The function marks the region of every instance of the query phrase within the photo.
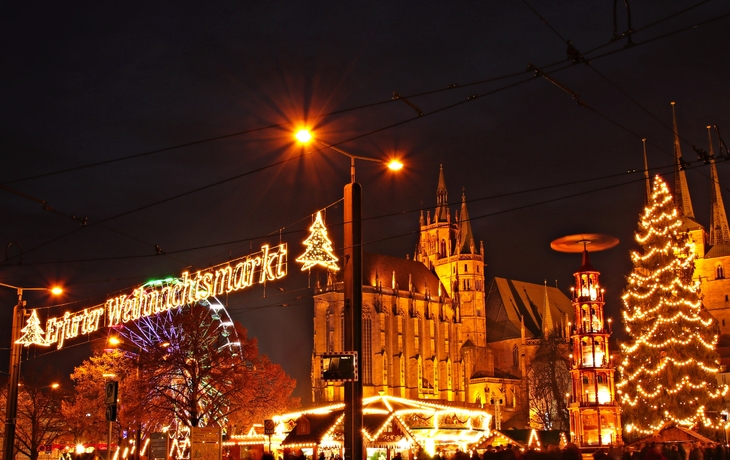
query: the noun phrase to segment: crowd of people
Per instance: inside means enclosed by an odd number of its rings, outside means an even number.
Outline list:
[[[669,442],[667,443],[647,443],[634,447],[607,447],[597,449],[593,454],[594,460],[729,460],[727,446],[722,444],[717,444],[697,442],[691,443]],[[553,445],[540,448],[523,449],[515,445],[509,444],[505,446],[488,446],[485,451],[481,454],[475,450],[470,453],[458,450],[452,454],[437,453],[433,456],[428,456],[422,449],[416,456],[417,460],[582,460],[582,454],[579,448],[573,443],[569,443],[563,448]]]

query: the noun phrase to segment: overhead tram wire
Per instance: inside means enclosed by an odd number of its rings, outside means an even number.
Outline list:
[[[25,177],[4,182],[0,185],[32,180],[85,169],[143,157],[159,153],[244,135],[266,130],[291,126],[292,122],[286,122],[267,125],[227,134],[182,143],[170,146],[79,166],[64,169]],[[444,87],[424,91],[402,96],[402,98],[409,99],[493,82],[526,74],[530,70],[522,70],[462,84],[449,84]],[[660,19],[640,28],[625,32],[621,38],[625,38],[648,29],[709,2],[708,0],[703,1]],[[321,119],[331,116],[395,102],[398,99],[388,99],[337,110],[312,117],[314,119]],[[589,50],[584,54],[591,53],[616,43],[614,39]],[[551,68],[565,62],[560,60],[547,64],[543,64],[540,68]],[[689,27],[695,28],[726,16],[721,16]],[[542,19],[540,15],[524,0],[522,1]],[[553,29],[556,34],[563,39],[558,32]],[[606,55],[601,55],[592,59],[595,59]],[[608,54],[622,50],[620,49]]]
[[[526,0],[522,0],[525,5],[556,35],[568,46],[569,59],[572,59],[575,64],[583,63],[606,82],[646,113],[663,127],[674,134],[690,148],[695,149],[694,145],[678,134],[674,132],[674,129],[666,124],[635,99],[610,80],[593,66],[590,60],[585,58],[575,47],[572,41],[565,38],[536,10]],[[566,87],[548,78],[549,81],[568,93],[577,101],[579,105],[593,112],[607,121],[641,139],[647,139],[601,113],[594,108],[586,104],[577,94]],[[674,154],[660,148],[659,150],[670,155],[674,158]],[[708,179],[711,178],[700,171],[696,171]],[[653,142],[649,141],[649,144],[657,147]],[[693,8],[702,4],[703,2],[690,8]],[[635,46],[632,41],[631,46]],[[575,54],[570,55],[571,51]]]
[[[74,214],[70,214],[59,210],[53,206],[47,201],[9,187],[0,184],[0,189],[37,203],[41,204],[45,211],[49,211],[62,217],[70,219],[79,223],[81,227],[77,228],[66,234],[60,236],[62,238],[73,234],[87,226],[88,221],[87,217],[78,217]],[[154,249],[155,245],[146,241],[97,222],[96,224],[105,229],[111,232],[141,243]],[[173,259],[183,264],[187,263],[177,258],[171,257]],[[19,256],[20,258],[26,252],[22,252]]]
[[[321,147],[298,155],[294,155],[271,164],[194,189],[115,215],[93,222],[89,222],[83,227],[78,228],[33,247],[23,252],[23,254],[27,254],[62,239],[75,233],[84,228],[90,227],[137,212],[186,196],[259,172],[266,170],[313,153],[319,153],[329,147]],[[330,145],[330,147],[334,146],[338,146],[347,142],[402,125],[409,122],[445,111],[481,97],[505,90],[517,85],[534,80],[531,76],[529,80],[523,80],[491,91],[481,95],[472,95],[463,100],[424,114],[420,117],[414,118],[409,118],[377,129]],[[0,265],[1,266],[12,260],[21,256],[14,256],[4,260]]]
[[[533,80],[533,78],[525,80],[521,80],[515,83],[501,87],[480,95],[476,94],[468,97],[464,100],[443,107],[430,112],[425,113],[421,116],[404,120],[354,137],[331,145],[335,146],[405,124],[421,118],[441,112],[462,105],[462,104],[527,82]],[[154,203],[124,213],[120,215],[110,217],[102,220],[103,222],[165,202],[220,184],[251,173],[260,171],[296,158],[296,156],[268,166],[265,166],[256,170],[206,186]],[[730,13],[722,15],[673,32],[668,33],[642,42],[634,43],[632,47],[639,46],[653,41],[657,39],[673,35],[677,33],[692,29],[730,16]],[[78,229],[50,240],[27,250],[23,253],[31,252],[68,236],[78,231]],[[617,49],[589,59],[595,59],[607,56],[617,52],[626,50],[627,48]],[[572,63],[557,69],[551,71],[554,73],[572,67]],[[547,67],[566,62],[563,60],[556,63],[548,65]],[[10,259],[6,259],[2,264],[17,257],[17,256]],[[652,143],[656,147],[662,150],[661,148]],[[617,124],[617,122],[611,121],[612,123]],[[323,150],[323,148],[316,150],[319,151]],[[603,47],[603,45],[595,49]],[[648,28],[648,26],[641,30]]]
[[[589,179],[585,179],[547,186],[478,198],[466,199],[467,204],[481,201],[497,199],[515,195],[565,187],[585,183],[626,176],[627,173],[616,173]],[[276,234],[278,230],[265,234],[229,241],[191,247],[170,251],[173,254],[188,252],[234,244],[263,240],[272,235]],[[39,265],[81,263],[88,262],[155,257],[149,254],[141,254],[139,255],[117,256],[83,259],[37,262],[23,263],[28,266]],[[420,212],[428,208],[419,208],[400,212],[384,214],[362,219],[365,221],[404,215]],[[674,166],[673,164],[648,169],[652,171],[671,170]],[[285,235],[301,234],[305,230],[292,230],[280,234]],[[694,168],[693,163],[699,163],[699,166],[705,166],[704,162],[699,160],[687,163],[688,168]],[[644,170],[631,170],[629,174],[639,174]],[[413,231],[405,234],[394,236],[393,238],[410,235]],[[297,222],[300,222],[312,215],[308,214]],[[332,228],[343,224],[341,223],[334,223]],[[571,198],[580,194],[572,195],[566,197]],[[449,205],[456,205],[460,203],[449,203]],[[602,187],[595,190],[602,191]],[[592,190],[584,193],[593,193]],[[611,188],[616,185],[606,187]],[[532,206],[537,204],[525,205]]]
[[[525,209],[577,197],[607,190],[645,181],[644,177],[631,180],[598,188],[592,190],[577,192],[572,194],[545,200],[489,213],[474,217],[470,216],[467,220],[471,222],[482,219]],[[420,233],[419,229],[407,233],[371,240],[363,243],[363,246],[400,238]]]
[[[640,178],[597,188],[591,190],[579,192],[550,199],[493,212],[469,218],[469,222],[524,209],[563,200],[624,186],[644,181],[645,177]],[[363,246],[413,235],[420,231],[414,231],[398,234],[392,236],[364,242]],[[285,307],[282,303],[277,301],[276,303],[272,303],[269,307]],[[251,310],[266,308],[266,306],[252,307]],[[136,286],[125,288],[117,290],[118,293]],[[67,304],[67,305],[84,302],[84,301],[75,301]],[[75,346],[90,342],[90,340],[74,345]],[[40,357],[58,350],[52,351],[38,356]],[[338,251],[343,248],[337,248]],[[299,300],[297,297],[294,301]]]
[[[656,121],[667,130],[673,133],[673,128],[667,124],[655,115],[601,72],[597,70],[590,60],[585,58],[578,50],[574,48],[574,44],[569,40],[565,38],[537,11],[526,0],[522,0],[529,9],[552,31],[559,37],[562,42],[578,53],[574,58],[574,64],[582,63],[587,66],[607,83]],[[709,2],[709,0],[705,0],[667,17],[663,21],[683,13]],[[692,144],[678,134],[679,139],[687,145],[691,147]],[[639,31],[628,31],[632,34]],[[639,30],[645,30],[645,27]],[[653,25],[660,23],[658,22]]]
[[[277,233],[281,236],[287,234],[297,233],[300,231],[288,232],[284,233],[284,229],[288,228],[301,222],[307,219],[311,219],[314,214],[313,212],[312,214],[306,215],[277,229],[266,234],[263,238],[276,235]],[[318,211],[325,211],[331,207],[336,205],[344,200],[344,198],[339,198],[339,199],[325,206],[318,209],[315,213]],[[204,261],[208,261],[218,258],[226,254],[224,253],[218,253],[204,259]],[[233,251],[240,248],[240,244],[239,246],[231,248],[226,252]],[[203,259],[196,264],[199,265],[203,262]]]

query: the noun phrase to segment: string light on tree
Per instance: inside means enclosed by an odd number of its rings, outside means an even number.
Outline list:
[[[338,259],[333,252],[332,243],[329,239],[327,233],[320,211],[317,214],[315,221],[310,228],[310,236],[303,242],[307,247],[305,253],[295,260],[303,264],[302,271],[309,269],[317,265],[322,266],[330,270],[336,271],[340,269],[337,264]]]
[[[666,184],[657,176],[654,181],[653,191],[648,204],[640,218],[636,239],[642,249],[630,253],[634,266],[623,295],[623,319],[632,342],[621,346],[624,358],[619,368],[622,380],[617,386],[627,430],[647,434],[655,432],[668,425],[673,424],[689,428],[719,428],[721,423],[717,415],[722,408],[722,399],[728,391],[727,385],[718,386],[715,374],[721,370],[719,356],[716,351],[718,332],[716,321],[701,309],[699,282],[692,280],[695,256],[687,233],[683,231],[680,217]]]

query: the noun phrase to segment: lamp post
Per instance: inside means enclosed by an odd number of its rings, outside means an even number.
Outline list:
[[[135,380],[139,383],[140,373],[140,362],[141,348],[136,346],[127,344],[116,335],[111,335],[107,340],[108,348],[105,348],[105,352],[109,352],[115,350],[121,350],[124,354],[125,358],[129,358],[134,359],[135,371]],[[141,440],[141,434],[142,424],[137,413],[137,423],[135,429],[135,433],[133,455],[133,460],[139,460],[140,456]],[[109,422],[108,443],[109,447],[111,444],[111,426],[112,422]],[[108,459],[111,459],[110,454]]]
[[[362,195],[361,185],[355,181],[355,159],[383,163],[378,159],[351,154],[337,147],[315,139],[324,146],[350,158],[350,182],[344,186],[344,214],[343,218],[344,244],[343,274],[344,284],[344,351],[354,351],[357,355],[357,370],[358,380],[354,382],[345,382],[345,416],[344,420],[345,460],[362,460],[363,450],[362,425],[363,427],[362,408],[363,393],[361,368],[362,358],[362,221],[361,217]],[[294,135],[299,142],[306,143],[314,139],[308,130],[300,130]],[[393,159],[387,166],[392,170],[400,170],[403,164]]]
[[[11,330],[8,394],[6,408],[6,418],[4,436],[4,460],[12,460],[14,457],[14,447],[16,424],[17,411],[18,389],[22,349],[22,345],[17,343],[20,338],[20,333],[25,312],[25,303],[22,299],[23,291],[31,290],[38,291],[49,291],[56,295],[63,293],[62,289],[57,287],[51,288],[26,288],[0,283],[0,286],[15,289],[17,293],[18,300],[13,310]]]

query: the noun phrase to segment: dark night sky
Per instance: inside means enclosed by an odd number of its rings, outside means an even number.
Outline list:
[[[349,177],[347,159],[329,150],[301,157],[302,149],[291,142],[292,124],[307,120],[322,139],[360,156],[402,156],[407,166],[397,177],[374,163],[358,162],[358,180],[363,184],[366,250],[402,257],[415,250],[419,208],[433,209],[439,164],[443,164],[453,210],[465,189],[475,237],[485,242],[487,274],[541,283],[546,279],[567,291],[580,256],[551,252],[549,241],[569,233],[598,232],[620,237],[620,246],[591,257],[607,288],[609,314],[617,317],[644,188],[640,175],[626,172],[643,168],[641,137],[647,137],[650,167],[672,164],[671,101],[675,101],[685,160],[696,160],[691,143],[707,149],[706,124],[718,124],[730,141],[728,98],[730,5],[726,2],[660,1],[630,2],[635,46],[624,50],[625,39],[609,44],[613,31],[612,1],[534,1],[529,2],[561,36],[583,52],[607,45],[587,55],[592,65],[568,65],[565,42],[522,2],[208,2],[5,3],[0,14],[2,97],[0,184],[46,202],[58,212],[48,211],[28,197],[0,190],[0,243],[10,246],[0,268],[0,282],[31,287],[60,281],[68,291],[62,300],[71,311],[104,301],[107,295],[157,276],[179,275],[185,267],[202,268],[278,240],[279,228],[290,247],[290,275],[276,287],[258,288],[228,298],[229,310],[259,341],[260,348],[299,381],[297,395],[308,401],[312,319],[307,277],[292,260],[301,253],[312,213],[338,200]],[[90,352],[83,343],[57,352],[34,351],[25,366],[52,364],[67,372]],[[700,167],[687,172],[697,216],[707,226],[709,218],[709,170]],[[55,175],[31,177],[268,126],[272,128]],[[580,107],[567,92],[525,70],[531,62],[580,97],[589,108]],[[341,246],[341,206],[328,209],[327,220],[336,246]],[[7,343],[12,290],[2,289],[2,343]],[[57,301],[29,291],[28,307],[51,305]],[[401,101],[389,101],[394,90],[424,110],[423,118]],[[729,164],[722,163],[718,171],[726,192],[730,182]],[[626,11],[620,4],[618,31],[626,31]],[[144,206],[201,188],[195,193],[139,210]],[[323,118],[321,114],[366,106]],[[72,216],[89,218],[85,229]],[[156,244],[169,254],[154,256]],[[6,367],[7,352],[1,353],[0,366]],[[459,88],[434,93],[456,82]]]

